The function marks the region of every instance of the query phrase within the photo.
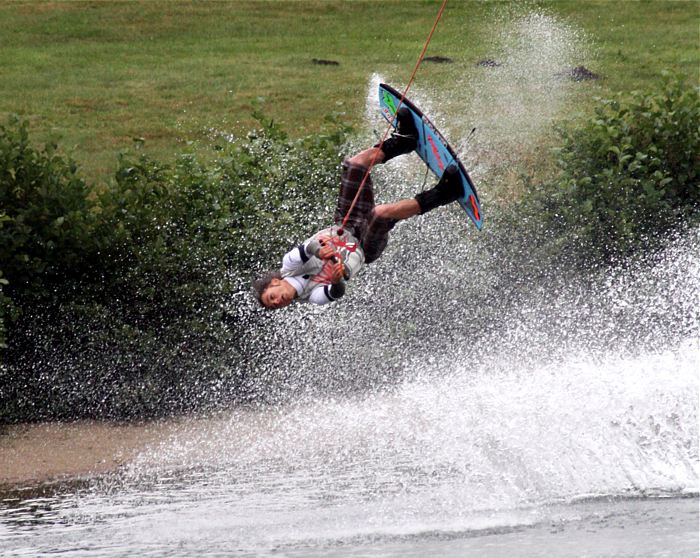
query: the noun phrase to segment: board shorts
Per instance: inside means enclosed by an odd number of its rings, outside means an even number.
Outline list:
[[[356,203],[344,227],[350,227],[354,235],[358,240],[365,253],[365,263],[369,264],[378,259],[386,247],[389,239],[389,232],[396,224],[397,220],[375,217],[374,212],[375,203],[371,176],[367,176]],[[343,162],[340,191],[334,218],[336,224],[341,226],[349,210],[367,172],[367,167],[352,164],[347,160]]]

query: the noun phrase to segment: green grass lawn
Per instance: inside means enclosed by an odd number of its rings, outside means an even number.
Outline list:
[[[187,2],[154,0],[83,2],[6,1],[0,4],[0,118],[15,112],[28,119],[37,140],[55,139],[72,152],[91,178],[104,178],[114,167],[118,150],[131,147],[135,138],[144,138],[147,150],[164,159],[188,142],[205,143],[212,129],[241,133],[254,125],[251,113],[256,105],[293,135],[310,133],[322,126],[325,115],[341,111],[349,122],[359,122],[363,115],[368,79],[375,71],[398,85],[406,82],[440,5],[438,1],[330,2],[314,1],[288,2]],[[577,61],[603,77],[586,85],[584,98],[649,86],[659,79],[662,69],[681,70],[698,82],[700,2],[662,1],[570,2],[519,3],[517,10],[541,10],[582,31],[591,47],[588,58]],[[469,75],[478,60],[493,56],[493,37],[498,34],[503,13],[517,6],[485,2],[450,0],[427,54],[452,57],[455,64],[425,64],[418,73],[417,84],[453,85],[455,75]],[[337,60],[338,66],[312,64],[312,58]]]

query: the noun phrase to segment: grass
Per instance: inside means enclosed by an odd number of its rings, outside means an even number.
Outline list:
[[[57,140],[69,149],[91,178],[104,177],[114,169],[117,151],[132,146],[135,138],[143,138],[148,151],[163,159],[189,142],[205,143],[213,129],[242,133],[254,124],[251,115],[256,105],[295,136],[321,129],[325,115],[339,111],[351,123],[363,117],[367,82],[373,71],[396,83],[406,82],[439,7],[439,1],[329,2],[190,2],[154,0],[150,1],[70,2],[11,1],[0,4],[0,118],[15,112],[27,118],[38,141]],[[605,78],[586,87],[586,97],[646,87],[658,80],[661,69],[682,70],[698,82],[700,2],[530,2],[525,9],[544,10],[581,29],[593,46],[591,58],[580,62]],[[454,74],[473,71],[475,62],[489,56],[500,15],[515,5],[451,0],[427,53],[453,57],[456,64],[426,65],[419,71],[419,83],[449,84]],[[312,58],[337,60],[340,66],[312,65]]]

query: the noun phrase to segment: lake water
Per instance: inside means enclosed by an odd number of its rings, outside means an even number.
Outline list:
[[[268,408],[244,409],[184,422],[179,429],[141,454],[129,467],[98,479],[13,490],[0,501],[0,546],[3,556],[493,556],[695,557],[698,553],[697,372],[700,367],[698,346],[690,343],[665,354],[599,362],[575,361],[537,370],[477,376],[465,373],[437,379],[411,379],[391,390],[348,398],[327,398]]]

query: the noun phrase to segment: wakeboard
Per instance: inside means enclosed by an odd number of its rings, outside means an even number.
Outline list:
[[[480,231],[483,225],[481,206],[474,184],[463,165],[450,145],[444,137],[418,107],[405,97],[400,106],[407,107],[413,117],[419,136],[416,152],[434,174],[440,178],[449,165],[455,164],[458,168],[464,192],[457,201]],[[396,120],[395,115],[401,99],[401,94],[389,85],[381,83],[379,87],[379,102],[382,115],[396,128]]]

